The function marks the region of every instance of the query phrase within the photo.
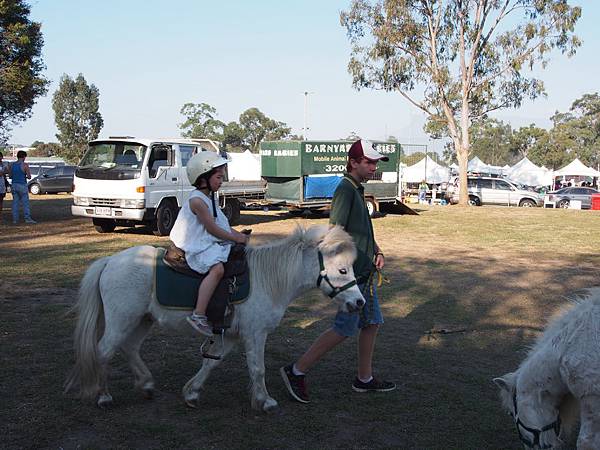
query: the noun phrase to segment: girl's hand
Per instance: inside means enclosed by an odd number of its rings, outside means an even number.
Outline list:
[[[249,240],[249,236],[245,234],[239,232],[235,230],[232,230],[232,231],[234,235],[234,240],[236,243],[245,244],[243,245],[247,244],[248,240]]]

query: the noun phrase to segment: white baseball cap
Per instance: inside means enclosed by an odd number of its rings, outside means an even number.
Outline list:
[[[365,140],[358,140],[352,144],[348,153],[349,158],[357,159],[366,158],[370,160],[377,161],[389,161],[388,157],[383,155],[376,150],[372,142]]]

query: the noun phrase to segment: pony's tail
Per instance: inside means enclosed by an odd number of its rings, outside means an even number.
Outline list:
[[[103,321],[103,309],[99,286],[99,279],[110,257],[104,257],[94,262],[85,273],[80,285],[77,303],[75,307],[78,317],[74,335],[75,364],[64,384],[65,393],[78,386],[81,398],[94,398],[98,393],[100,386],[102,368],[98,352],[98,342]]]

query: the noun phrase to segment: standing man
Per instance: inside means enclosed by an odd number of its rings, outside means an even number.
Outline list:
[[[22,204],[25,223],[32,224],[38,223],[31,218],[29,201],[27,180],[32,178],[29,167],[25,160],[27,154],[24,150],[17,151],[17,161],[13,162],[9,167],[9,172],[12,179],[12,198],[13,196],[12,208],[13,224],[16,225],[19,219],[19,204]]]
[[[359,332],[358,345],[358,371],[351,388],[357,392],[390,391],[396,388],[395,384],[374,378],[372,368],[372,360],[377,332],[383,320],[378,301],[375,282],[373,284],[373,273],[384,267],[384,256],[376,242],[370,217],[364,200],[364,189],[361,183],[373,177],[379,160],[385,161],[389,159],[376,151],[371,142],[364,140],[359,140],[352,144],[348,153],[347,172],[339,184],[333,196],[330,216],[330,225],[341,225],[353,238],[357,249],[357,258],[353,267],[358,284],[366,301],[365,306],[357,313],[340,312],[336,314],[333,326],[324,332],[296,362],[280,369],[280,373],[291,396],[296,400],[303,403],[309,403],[305,380],[305,374],[328,352],[349,337]]]
[[[3,160],[3,154],[4,153],[0,152],[0,222],[2,222],[3,202],[7,190],[8,182],[6,178],[6,174],[8,171],[7,167],[5,167]]]

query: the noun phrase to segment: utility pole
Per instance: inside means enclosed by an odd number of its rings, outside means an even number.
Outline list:
[[[307,141],[308,125],[308,95],[310,94],[314,94],[314,92],[305,91],[303,94],[304,94],[304,119],[303,136],[303,140]]]

